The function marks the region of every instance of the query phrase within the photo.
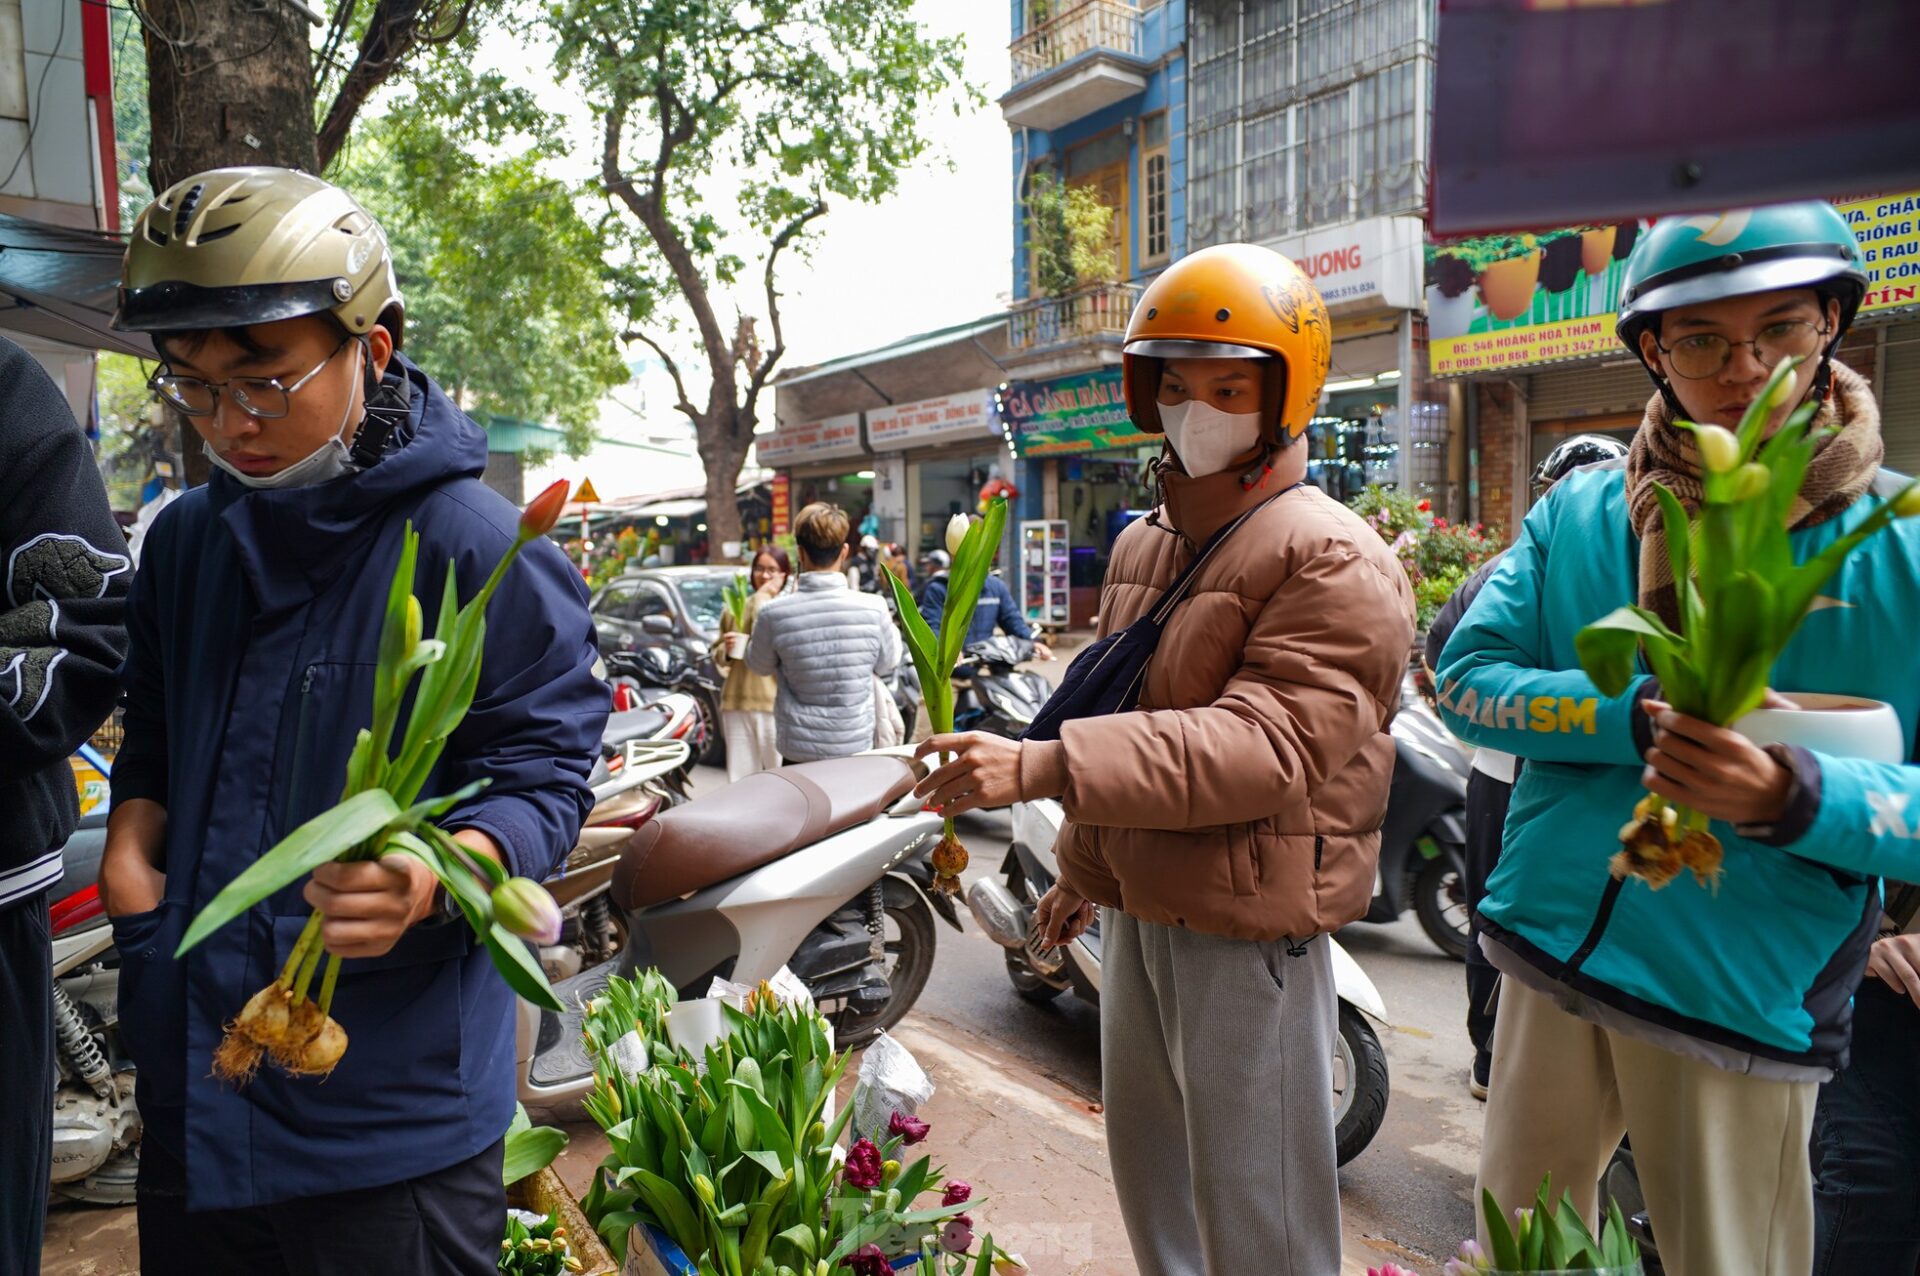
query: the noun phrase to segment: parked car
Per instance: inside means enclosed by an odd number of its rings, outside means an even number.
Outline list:
[[[723,592],[727,581],[743,571],[736,565],[643,568],[622,574],[595,593],[590,602],[600,652],[636,651],[649,647],[669,647],[696,670],[701,680],[717,686],[723,680],[711,657],[711,649],[718,636],[724,609]],[[723,760],[724,746],[717,728],[701,761],[711,765]],[[712,717],[717,724],[718,696],[711,697]]]

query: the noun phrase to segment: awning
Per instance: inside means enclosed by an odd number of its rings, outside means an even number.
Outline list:
[[[673,500],[638,506],[630,512],[633,517],[665,517],[671,519],[694,517],[705,513],[707,506],[706,500]]]
[[[109,325],[116,303],[125,241],[114,235],[53,225],[0,213],[0,327],[74,345],[130,354],[151,360],[157,356],[145,334],[116,332]]]

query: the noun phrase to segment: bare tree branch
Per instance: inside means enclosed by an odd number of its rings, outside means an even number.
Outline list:
[[[675,407],[689,417],[697,427],[701,424],[699,413],[690,400],[679,368],[676,362],[663,346],[645,332],[636,329],[622,333],[622,341],[638,341],[650,347],[662,360],[674,383],[678,399]]]
[[[765,265],[764,286],[773,341],[772,346],[758,368],[754,369],[746,397],[743,416],[750,421],[757,420],[756,410],[757,398],[784,353],[784,338],[775,283],[776,267],[781,252],[813,221],[828,212],[824,200],[817,199],[814,203],[782,228],[772,240]]]
[[[377,0],[353,63],[345,75],[317,134],[319,170],[324,171],[344,144],[359,110],[417,46],[444,43],[457,37],[467,24],[475,0],[447,0],[444,5],[435,0]]]

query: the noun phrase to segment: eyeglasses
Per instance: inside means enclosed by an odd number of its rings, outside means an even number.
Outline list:
[[[1686,379],[1703,379],[1716,375],[1728,364],[1736,347],[1750,346],[1757,362],[1770,370],[1787,358],[1804,358],[1814,354],[1831,329],[1805,320],[1789,320],[1769,325],[1749,341],[1732,341],[1716,334],[1698,334],[1681,338],[1670,348],[1656,344],[1666,357],[1673,372]]]
[[[214,413],[219,394],[224,388],[238,408],[254,418],[273,419],[285,417],[290,412],[290,397],[321,372],[355,337],[348,336],[325,359],[290,385],[283,385],[279,379],[245,377],[216,382],[168,373],[157,374],[149,382],[149,387],[184,414],[193,417],[203,417]]]

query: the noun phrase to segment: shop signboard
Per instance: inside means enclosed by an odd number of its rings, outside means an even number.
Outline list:
[[[791,534],[791,479],[787,473],[779,473],[771,480],[771,534],[776,537],[783,537]]]
[[[1131,446],[1151,440],[1132,425],[1124,401],[1120,368],[1112,367],[1042,382],[1013,382],[1000,394],[1001,413],[1017,437],[1019,455],[1026,457],[1048,457]]]
[[[1630,220],[1615,225],[1576,227],[1536,234],[1481,237],[1428,248],[1427,306],[1431,368],[1434,376],[1460,376],[1623,352],[1614,333],[1626,259],[1642,225]],[[1920,306],[1920,191],[1836,202],[1860,242],[1870,282],[1862,313]],[[1713,234],[1719,215],[1697,217],[1702,235]]]
[[[1419,304],[1423,228],[1419,219],[1408,217],[1378,217],[1272,241],[1272,248],[1293,260],[1315,283],[1331,311],[1336,314],[1384,309],[1413,309]]]
[[[800,465],[820,461],[856,457],[862,454],[858,413],[851,413],[789,427],[780,427],[770,434],[757,437],[755,446],[759,465],[769,467]]]
[[[866,413],[869,446],[876,452],[898,450],[954,440],[996,437],[1001,433],[993,411],[993,390],[982,389],[871,410]]]

